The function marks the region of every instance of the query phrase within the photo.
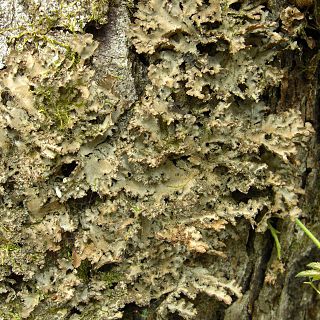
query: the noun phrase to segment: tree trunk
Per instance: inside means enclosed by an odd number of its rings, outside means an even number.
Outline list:
[[[319,58],[320,6],[316,0],[152,0],[140,1],[118,0],[68,1],[0,0],[0,160],[0,222],[0,319],[195,319],[199,320],[320,319],[319,297],[314,289],[295,276],[309,263],[319,260],[319,250],[295,224],[297,216],[319,237],[319,92]]]

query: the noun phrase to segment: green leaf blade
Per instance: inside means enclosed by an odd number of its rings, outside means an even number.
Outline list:
[[[299,272],[296,276],[297,277],[307,277],[312,278],[313,282],[314,281],[320,280],[320,271],[316,270],[312,270],[314,269],[310,270],[307,270]]]

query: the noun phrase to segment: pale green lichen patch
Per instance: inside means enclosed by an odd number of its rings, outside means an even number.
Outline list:
[[[132,38],[138,52],[150,54],[151,64],[148,71],[151,80],[154,85],[161,88],[166,87],[173,91],[177,91],[184,87],[188,95],[196,97],[202,100],[209,100],[213,93],[217,98],[225,100],[233,95],[241,98],[257,100],[267,86],[279,83],[281,76],[281,71],[271,67],[270,63],[277,52],[274,47],[286,47],[289,38],[276,32],[277,25],[273,20],[270,13],[261,5],[253,5],[246,1],[240,4],[240,10],[234,10],[231,5],[234,1],[159,1],[155,0],[139,4],[139,10],[136,16],[136,22],[132,29]]]
[[[35,48],[31,43],[21,52],[12,52],[8,60],[11,66],[2,74],[2,93],[8,96],[9,101],[3,101],[4,105],[3,112],[8,113],[10,126],[23,134],[28,135],[32,132],[40,130],[53,137],[52,135],[61,136],[55,140],[61,145],[64,138],[71,138],[73,132],[67,133],[50,132],[51,129],[72,129],[77,131],[76,140],[85,138],[87,130],[96,130],[95,134],[99,134],[99,125],[91,125],[90,120],[95,119],[98,112],[100,117],[110,115],[112,100],[116,101],[114,97],[98,86],[92,79],[94,71],[85,65],[85,60],[92,55],[97,45],[89,35],[73,35],[69,34],[63,35],[58,33],[46,36]],[[74,128],[81,123],[81,130]],[[30,141],[30,137],[25,137]]]

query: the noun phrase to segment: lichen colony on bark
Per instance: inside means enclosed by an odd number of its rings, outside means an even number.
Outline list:
[[[247,258],[245,246],[249,228],[265,233],[269,218],[293,219],[301,214],[299,200],[303,191],[300,187],[309,142],[313,134],[312,124],[303,122],[298,110],[292,109],[273,114],[263,97],[267,89],[279,86],[284,72],[274,63],[279,53],[299,49],[296,39],[303,25],[304,15],[297,7],[287,6],[275,13],[263,1],[209,0],[159,0],[141,1],[134,7],[127,1],[60,1],[2,1],[20,8],[26,18],[22,25],[12,16],[12,25],[2,34],[11,40],[5,68],[0,73],[0,167],[1,196],[0,225],[0,318],[9,319],[13,316],[34,319],[122,319],[131,306],[146,319],[169,319],[173,315],[188,319],[208,319],[197,300],[214,301],[223,308],[241,296]],[[131,74],[139,55],[143,56],[145,63],[139,65],[139,74]],[[144,71],[148,74],[144,86],[136,81]],[[128,15],[133,13],[131,26]]]

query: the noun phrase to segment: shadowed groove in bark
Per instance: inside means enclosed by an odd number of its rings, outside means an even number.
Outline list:
[[[253,319],[252,316],[255,307],[255,303],[259,295],[264,282],[265,275],[268,263],[270,259],[273,247],[273,240],[269,232],[264,233],[266,234],[260,235],[256,235],[256,243],[258,248],[256,248],[255,253],[259,255],[253,268],[253,272],[250,283],[250,290],[249,299],[248,310],[249,320]],[[253,258],[249,258],[250,260]]]
[[[246,277],[245,275],[242,285],[243,294],[249,290],[253,274],[253,264],[251,260],[249,258],[249,261],[246,267],[246,273],[245,271]],[[248,239],[246,244],[246,248],[248,257],[252,257],[254,254],[254,243],[256,236],[256,234],[253,228],[250,228],[249,231]]]

